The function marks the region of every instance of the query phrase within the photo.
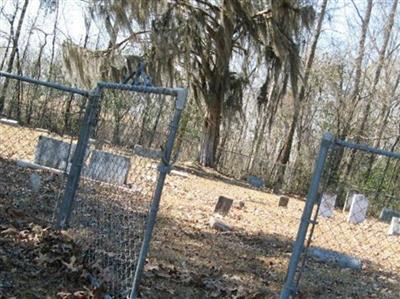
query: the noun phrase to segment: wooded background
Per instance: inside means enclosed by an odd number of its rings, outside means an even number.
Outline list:
[[[204,166],[213,167],[224,174],[241,179],[249,175],[261,176],[276,193],[282,190],[304,194],[308,187],[322,132],[329,131],[339,138],[347,139],[392,151],[400,151],[400,134],[399,91],[400,71],[398,60],[400,54],[398,0],[343,0],[339,1],[327,0],[169,0],[85,0],[64,1],[50,0],[2,0],[0,4],[0,70],[92,89],[97,80],[123,82],[134,72],[139,62],[144,62],[153,84],[158,86],[185,87],[189,89],[189,102],[183,119],[177,144],[183,160],[196,160]],[[81,109],[75,109],[77,117],[71,113],[72,97],[5,79],[0,80],[0,115],[18,120],[21,125],[44,128],[62,134],[74,134]],[[384,195],[382,202],[400,197],[399,162],[337,149],[330,159],[331,171],[341,192],[353,186]],[[157,124],[163,116],[163,101],[146,100],[133,102],[125,96],[110,93],[105,110],[109,117],[109,143],[130,148],[135,144],[154,146]],[[127,136],[127,127],[138,126],[137,136]]]

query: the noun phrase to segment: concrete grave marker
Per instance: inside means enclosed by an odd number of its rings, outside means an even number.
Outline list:
[[[278,202],[279,207],[286,207],[288,206],[289,198],[285,196],[281,196],[279,199],[279,204]]]
[[[89,165],[84,171],[84,176],[92,179],[115,184],[122,185],[126,183],[127,178],[130,167],[130,160],[128,157],[117,155],[102,151],[97,150],[93,150],[90,160]]]
[[[366,218],[366,216],[368,208],[369,203],[367,198],[364,195],[360,194],[354,194],[352,198],[352,202],[348,216],[348,222],[350,223],[357,224],[363,222]]]
[[[223,216],[227,215],[233,203],[233,199],[228,198],[223,196],[219,196],[217,203],[215,207],[214,212],[215,214],[219,214]]]
[[[58,169],[63,170],[67,167],[69,169],[70,164],[72,161],[73,156],[76,145],[67,143],[59,140],[48,137],[43,136],[39,136],[39,139],[36,148],[34,162],[40,165]]]
[[[17,126],[19,125],[17,120],[10,119],[4,118],[0,118],[0,123],[1,123],[12,126]]]
[[[398,217],[393,217],[391,221],[391,224],[389,228],[388,234],[391,235],[400,236],[400,218]]]
[[[349,190],[347,193],[345,201],[343,208],[343,212],[345,212],[349,211],[350,207],[351,207],[352,199],[354,194],[358,194],[359,192],[355,190]]]
[[[387,208],[383,208],[380,214],[380,220],[390,223],[393,217],[397,217],[400,218],[400,212]]]
[[[337,195],[335,194],[323,193],[321,199],[320,207],[318,213],[319,216],[327,218],[332,216],[336,202]]]
[[[313,257],[316,261],[324,263],[333,264],[338,266],[342,268],[348,268],[356,270],[361,270],[362,266],[362,261],[354,257],[335,251],[321,248],[317,247],[312,247],[308,249],[308,254]]]

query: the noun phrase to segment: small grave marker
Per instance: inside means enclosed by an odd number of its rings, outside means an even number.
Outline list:
[[[400,218],[400,212],[387,208],[383,208],[380,214],[380,220],[390,223],[393,217],[397,217]]]
[[[228,198],[223,196],[220,196],[215,207],[214,212],[215,214],[219,214],[223,216],[227,215],[233,203],[233,199]]]
[[[285,196],[281,196],[279,199],[279,207],[286,207],[288,206],[289,198]]]
[[[320,207],[318,213],[319,216],[327,218],[331,217],[333,214],[334,209],[336,202],[337,195],[335,194],[323,193],[321,199]]]
[[[126,183],[127,178],[130,167],[130,160],[128,157],[117,155],[102,151],[97,150],[93,150],[90,160],[89,165],[84,171],[84,175],[92,179],[115,184],[122,185]]]
[[[391,224],[389,228],[388,234],[391,235],[400,236],[400,218],[398,217],[393,217],[391,221]]]
[[[366,218],[366,216],[368,208],[368,204],[369,204],[368,200],[364,195],[360,194],[355,194],[354,196],[353,194],[352,202],[348,216],[348,222],[350,223],[357,224],[363,222]]]

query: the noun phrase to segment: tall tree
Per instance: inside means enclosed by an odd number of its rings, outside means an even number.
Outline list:
[[[18,43],[21,32],[22,25],[24,20],[28,4],[29,4],[29,0],[25,0],[20,14],[19,19],[15,33],[11,35],[12,41],[12,48],[9,59],[6,71],[11,72],[13,68],[14,64],[14,60],[15,60],[18,49]],[[4,109],[5,99],[7,92],[10,80],[6,78],[2,89],[0,93],[0,114],[2,113]]]

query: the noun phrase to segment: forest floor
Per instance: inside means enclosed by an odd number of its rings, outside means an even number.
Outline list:
[[[184,172],[171,174],[166,182],[150,253],[146,266],[140,294],[142,298],[278,298],[285,276],[293,245],[304,206],[304,199],[291,197],[287,208],[278,207],[278,197],[265,190],[252,189],[244,182],[233,180],[210,170],[188,164],[183,166]],[[86,258],[85,251],[71,232],[57,232],[50,227],[55,205],[54,201],[59,195],[62,178],[42,170],[33,170],[16,166],[15,159],[32,159],[33,150],[26,140],[21,154],[16,146],[0,149],[0,202],[0,298],[66,298],[103,298],[103,289],[95,287],[99,269],[91,267]],[[312,245],[331,249],[355,256],[363,261],[362,271],[339,268],[308,259],[300,286],[299,298],[400,298],[399,272],[400,268],[400,238],[386,236],[388,224],[370,218],[358,226],[346,224],[344,213],[336,210],[333,218],[321,221],[316,227]],[[228,231],[217,231],[209,225],[217,199],[221,195],[234,199],[233,208],[223,220],[233,228]],[[34,172],[42,176],[43,183],[39,193],[31,192],[30,175]]]

